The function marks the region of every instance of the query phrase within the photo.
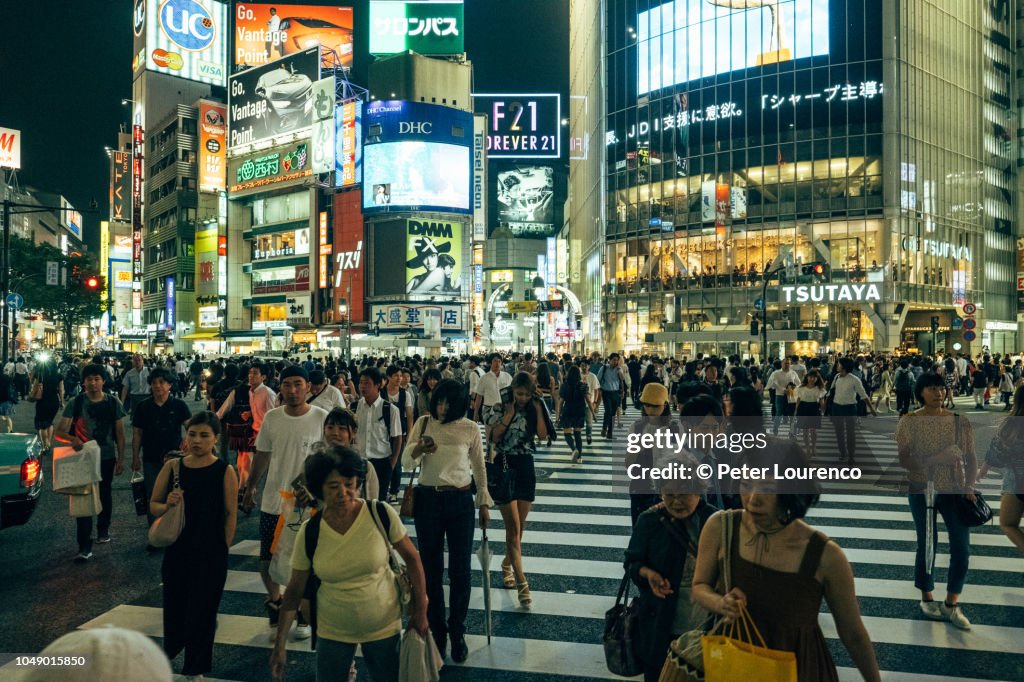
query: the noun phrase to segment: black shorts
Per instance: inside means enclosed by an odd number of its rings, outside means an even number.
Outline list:
[[[260,561],[270,561],[272,557],[271,549],[274,539],[276,528],[278,523],[279,515],[270,514],[260,511]]]
[[[507,476],[511,481],[511,488],[500,484],[502,478],[506,476],[502,461],[504,456],[500,454],[495,457],[495,462],[487,464],[488,482],[492,480],[492,474],[499,485],[493,486],[489,485],[489,491],[495,503],[499,505],[507,504],[515,500],[533,502],[536,495],[536,474],[533,456],[529,454],[512,455],[507,458]],[[508,492],[512,493],[506,498]]]

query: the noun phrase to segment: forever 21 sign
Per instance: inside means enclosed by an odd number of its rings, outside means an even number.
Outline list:
[[[488,115],[487,143],[488,157],[492,159],[510,158],[515,159],[544,158],[559,158],[561,154],[561,119],[560,94],[474,94],[474,108],[477,113]]]

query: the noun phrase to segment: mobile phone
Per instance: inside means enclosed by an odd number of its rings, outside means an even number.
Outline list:
[[[431,448],[434,444],[434,440],[431,436],[427,435],[423,435],[420,440],[422,444],[425,448]]]
[[[513,402],[513,393],[510,385],[506,387],[501,389],[500,393],[501,403],[506,404]]]

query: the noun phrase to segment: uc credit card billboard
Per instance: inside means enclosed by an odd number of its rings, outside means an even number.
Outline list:
[[[228,35],[230,28],[227,18],[227,5],[216,0],[135,0],[133,12],[133,29],[138,53],[135,58],[135,74],[145,69],[203,83],[224,86],[227,82],[226,60]]]
[[[297,53],[311,47],[323,46],[323,59],[335,66],[329,51],[334,51],[341,66],[351,67],[353,55],[353,7],[284,4],[280,3],[238,3],[234,11],[234,65],[259,66],[282,57]]]
[[[471,113],[427,103],[396,101],[376,101],[364,106],[362,119],[363,145],[363,204],[365,213],[384,212],[391,210],[431,210],[470,214],[472,210],[472,146],[474,121]]]

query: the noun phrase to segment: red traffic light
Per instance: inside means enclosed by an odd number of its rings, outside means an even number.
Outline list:
[[[813,267],[813,273],[816,275],[822,275],[824,272],[824,268],[822,264],[818,263],[816,263]]]
[[[93,291],[97,290],[100,286],[100,279],[96,276],[88,276],[84,282],[85,286],[88,290]]]

